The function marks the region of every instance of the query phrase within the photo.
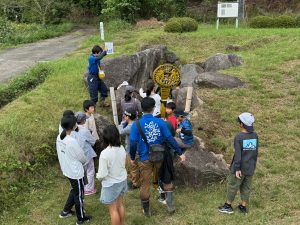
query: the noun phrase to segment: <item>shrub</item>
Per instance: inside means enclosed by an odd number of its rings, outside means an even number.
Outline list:
[[[300,27],[300,15],[298,15],[295,19],[295,25],[296,27]]]
[[[5,19],[0,17],[0,43],[4,43],[7,42],[7,41],[11,36],[14,31],[14,30],[11,24],[8,20]]]
[[[164,28],[164,31],[167,32],[171,32],[176,33],[176,32],[180,33],[183,32],[181,23],[178,21],[172,20],[174,21],[171,21],[167,22]]]
[[[274,25],[275,27],[284,28],[288,28],[295,27],[295,18],[291,17],[292,16],[283,15],[275,18],[274,19]]]
[[[44,64],[40,64],[40,65],[27,72],[22,76],[20,76],[14,79],[6,85],[1,87],[0,90],[0,108],[9,103],[21,95],[33,89],[37,86],[45,81],[46,77],[50,74],[51,70],[51,69],[47,67],[48,66]]]
[[[252,18],[250,21],[250,27],[255,28],[269,28],[274,27],[275,23],[274,24],[274,19],[272,17],[266,16],[259,16]]]
[[[183,17],[179,18],[171,18],[166,24],[164,30],[167,32],[188,32],[195,31],[198,29],[198,25],[197,21],[191,18],[187,17]]]

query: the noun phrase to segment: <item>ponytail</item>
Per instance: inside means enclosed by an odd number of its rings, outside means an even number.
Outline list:
[[[62,140],[66,137],[67,133],[66,135],[66,130],[64,128],[62,132],[60,135],[60,139]]]
[[[146,94],[148,98],[150,96],[152,91],[153,91],[155,86],[153,82],[149,82],[147,85]]]
[[[131,100],[132,99],[131,92],[127,90],[125,94],[125,101],[127,102]]]

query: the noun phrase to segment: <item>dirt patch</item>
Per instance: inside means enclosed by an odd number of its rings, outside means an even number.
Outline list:
[[[287,63],[282,64],[282,66],[281,66],[284,71],[287,72],[294,70],[296,67],[300,66],[300,59],[294,59],[296,60],[292,60],[285,62]]]
[[[156,28],[161,27],[165,24],[163,22],[159,21],[155,18],[152,18],[148,20],[141,20],[137,22],[136,27],[139,28]]]
[[[237,51],[241,51],[254,50],[254,49],[263,47],[266,45],[277,41],[280,38],[277,36],[271,36],[269,37],[265,37],[256,39],[249,42],[243,45],[235,45],[233,44],[226,46],[225,50],[229,52]]]

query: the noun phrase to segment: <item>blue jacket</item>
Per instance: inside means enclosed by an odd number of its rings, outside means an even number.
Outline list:
[[[187,119],[184,119],[179,125],[178,123],[178,128],[180,128],[182,129],[180,134],[179,135],[180,139],[182,140],[184,144],[191,145],[193,144],[193,137],[192,130],[192,126],[191,122]]]
[[[107,55],[107,53],[108,52],[104,51],[98,56],[93,55],[95,54],[91,54],[88,60],[88,68],[89,74],[94,75],[98,75],[99,71],[100,61],[103,57]]]
[[[139,120],[143,132],[145,135],[149,144],[163,144],[166,140],[178,154],[178,155],[182,155],[182,151],[175,140],[172,136],[166,124],[162,119],[154,117],[152,114],[146,114]],[[139,156],[141,162],[148,160],[149,151],[148,147],[144,142],[141,137],[137,128],[136,121],[132,125],[130,133],[130,156],[133,161],[136,155],[137,147]]]

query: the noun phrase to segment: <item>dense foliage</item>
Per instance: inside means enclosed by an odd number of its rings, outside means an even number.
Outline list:
[[[180,33],[185,32],[189,32],[196,31],[198,28],[198,22],[195,20],[191,18],[187,17],[181,17],[179,18],[171,18],[166,24],[164,30],[167,32],[174,32],[174,33],[178,32]]]
[[[275,17],[265,16],[259,16],[255,17],[250,20],[250,27],[255,28],[291,28],[299,26],[299,15],[298,17],[294,17],[286,15],[282,15],[282,16]]]

